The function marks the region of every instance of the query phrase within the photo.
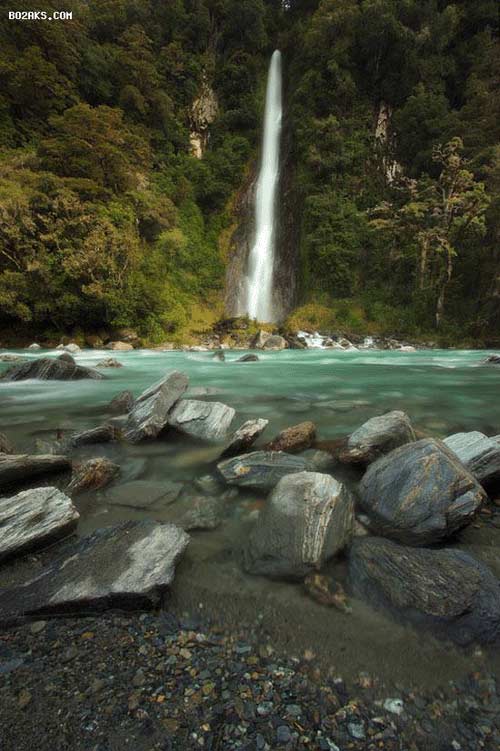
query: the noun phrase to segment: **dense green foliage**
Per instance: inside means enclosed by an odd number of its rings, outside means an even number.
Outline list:
[[[451,337],[493,335],[500,325],[500,194],[499,190],[500,122],[498,6],[495,0],[322,0],[318,3],[299,0],[292,2],[286,43],[289,59],[290,115],[299,170],[298,185],[304,207],[300,232],[305,299],[331,304],[341,298],[362,304],[368,316],[390,329],[418,334],[437,328]],[[376,129],[380,111],[385,112],[387,128]]]
[[[103,326],[135,325],[147,338],[160,339],[185,323],[192,300],[211,300],[223,287],[224,267],[218,242],[222,230],[232,221],[227,207],[258,141],[260,87],[267,60],[266,44],[269,9],[259,0],[75,0],[64,7],[73,11],[72,22],[11,21],[0,26],[0,312],[3,324],[22,322],[38,329],[66,330],[75,325],[90,330]],[[216,92],[219,116],[211,129],[209,148],[202,161],[191,156],[192,105],[206,84]],[[10,2],[9,10],[25,10],[22,2]],[[49,10],[52,3],[42,0],[36,9]]]
[[[270,51],[278,44],[284,51],[288,121],[296,167],[295,189],[302,211],[295,217],[300,249],[301,302],[315,301],[333,309],[362,313],[385,329],[417,334],[437,328],[447,336],[492,336],[500,325],[500,53],[497,0],[168,0],[70,0],[64,6],[74,11],[72,22],[8,22],[0,26],[0,326],[52,331],[133,325],[152,341],[166,338],[188,324],[192,302],[214,308],[222,297],[227,236],[234,221],[232,204],[258,148],[263,88]],[[193,105],[207,88],[216,94],[218,109],[202,160],[193,157],[190,133],[195,127]],[[9,9],[25,10],[20,1],[9,3]],[[40,0],[37,9],[50,9],[51,2]]]

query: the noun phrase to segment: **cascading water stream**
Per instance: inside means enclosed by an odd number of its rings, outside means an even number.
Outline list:
[[[281,52],[276,50],[271,57],[267,83],[264,121],[262,155],[255,200],[255,240],[249,255],[247,274],[243,291],[243,299],[240,306],[241,312],[260,321],[273,321],[275,316],[273,301],[273,280],[276,214],[276,197],[279,175],[280,135],[281,131],[282,111]]]

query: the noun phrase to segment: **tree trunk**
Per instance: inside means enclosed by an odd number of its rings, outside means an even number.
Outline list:
[[[428,239],[424,239],[422,243],[421,248],[419,268],[419,289],[421,292],[424,288],[425,275],[427,266],[428,245],[429,245]]]
[[[438,295],[435,318],[436,324],[436,328],[439,328],[441,324],[444,312],[444,308],[446,288],[452,278],[453,264],[453,259],[450,250],[447,250],[447,261],[446,272]]]

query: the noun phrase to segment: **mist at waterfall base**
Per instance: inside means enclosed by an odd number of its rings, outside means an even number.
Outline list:
[[[238,313],[260,321],[271,322],[275,320],[275,312],[273,302],[273,276],[275,257],[277,190],[279,179],[279,162],[282,109],[281,55],[277,49],[272,55],[268,75],[265,106],[261,162],[256,191],[255,204],[255,239],[249,255],[247,271],[238,305]]]
[[[260,417],[270,420],[261,444],[286,427],[305,420],[314,420],[320,440],[335,439],[352,431],[368,418],[392,409],[405,409],[417,429],[439,437],[460,430],[483,430],[492,435],[500,424],[497,369],[480,365],[486,353],[475,351],[426,351],[408,352],[313,349],[303,351],[259,352],[259,363],[236,363],[242,351],[226,352],[225,363],[214,358],[211,352],[159,352],[144,350],[116,353],[124,367],[106,370],[106,380],[0,382],[1,428],[20,453],[34,451],[36,440],[55,440],[56,430],[75,431],[98,426],[109,419],[108,403],[118,392],[129,388],[136,396],[174,367],[189,374],[192,398],[223,402],[235,408],[234,430],[248,419]],[[305,595],[302,585],[245,575],[238,557],[253,514],[265,501],[264,493],[239,491],[226,504],[224,521],[215,530],[191,532],[191,542],[176,574],[172,592],[173,603],[183,611],[198,613],[200,602],[213,621],[236,627],[261,615],[263,625],[294,655],[310,647],[327,662],[335,654],[335,669],[348,680],[362,670],[389,679],[436,685],[477,669],[477,658],[394,621],[351,597],[352,614],[321,606]],[[75,497],[80,516],[79,534],[126,520],[154,519],[168,522],[176,504],[148,508],[143,499],[172,482],[187,483],[199,497],[195,482],[214,471],[222,446],[200,443],[170,434],[158,440],[136,445],[121,442],[79,448],[74,459],[106,456],[121,466],[121,475],[109,488]],[[492,527],[467,528],[453,544],[472,553],[491,550],[499,543]],[[89,350],[75,354],[78,364],[95,365],[110,352]],[[333,560],[324,571],[336,581],[345,582],[345,561]],[[483,659],[500,668],[500,655],[483,649]],[[60,350],[22,353],[24,357],[59,356]],[[136,488],[138,503],[131,506],[132,488]]]

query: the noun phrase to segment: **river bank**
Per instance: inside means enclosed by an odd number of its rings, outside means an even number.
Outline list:
[[[348,683],[336,667],[334,654],[328,668],[319,665],[312,650],[294,654],[277,651],[263,628],[255,625],[228,633],[212,624],[171,612],[139,615],[111,614],[97,618],[42,620],[5,633],[1,636],[0,739],[4,751],[52,750],[65,751],[114,751],[128,746],[136,751],[204,749],[292,750],[359,751],[385,750],[432,751],[495,751],[500,743],[500,700],[497,681],[479,657],[475,673],[431,690],[404,683],[387,683],[363,670]]]
[[[56,748],[116,749],[128,739],[133,748],[389,748],[496,748],[498,729],[490,719],[498,702],[499,655],[491,641],[498,623],[494,593],[499,572],[500,496],[493,486],[486,492],[438,439],[466,435],[466,447],[475,446],[475,431],[481,431],[493,458],[485,469],[493,478],[499,453],[498,366],[484,364],[487,353],[474,351],[291,349],[254,351],[238,352],[130,350],[112,353],[120,367],[102,366],[110,350],[75,350],[73,362],[68,352],[35,350],[8,353],[21,359],[2,363],[1,370],[31,368],[42,361],[44,374],[69,370],[82,380],[0,380],[3,430],[10,445],[2,463],[7,470],[14,454],[28,471],[45,456],[60,462],[59,471],[35,480],[12,473],[1,498],[29,508],[48,494],[71,513],[72,537],[2,562],[0,683],[7,739],[16,738],[16,750],[38,742],[37,722]],[[286,554],[286,577],[275,577],[258,546],[275,545],[265,532],[274,525],[269,509],[279,510],[283,482],[291,493],[325,502],[324,493],[347,513],[333,517],[337,531],[332,539],[325,536],[324,514],[302,526],[301,517],[288,516],[289,534],[315,540],[313,566],[322,575],[303,578],[312,565],[292,549]],[[405,568],[403,590],[420,610],[420,620],[413,621],[393,589],[395,609],[381,608],[355,587],[366,551],[376,538],[366,534],[365,525],[405,546],[385,540],[381,561],[399,550],[426,575]],[[439,467],[433,509],[444,503],[446,514],[426,526],[426,509],[404,514],[402,530],[362,518],[373,502],[367,491],[380,481],[373,467],[385,466],[396,503],[414,501],[429,480],[418,472],[420,450]],[[98,459],[117,467],[101,486],[75,489],[82,480],[81,468]],[[166,579],[157,565],[172,548],[170,537],[156,557],[157,534],[174,523],[189,531],[179,535]],[[116,581],[133,582],[133,608],[142,603],[152,613],[121,613]],[[154,422],[156,435],[142,440],[156,414],[155,387],[174,397],[162,405],[164,423]],[[236,442],[232,431],[243,423],[258,427],[251,444]],[[109,402],[126,388],[132,393],[113,418]],[[408,497],[399,472],[407,457],[412,478]],[[64,735],[60,728],[61,684],[68,694]],[[16,712],[33,718],[26,735],[15,723]],[[156,587],[170,592],[161,612],[152,593]],[[409,706],[400,715],[384,708],[387,698]],[[471,465],[483,482],[489,480],[482,462]],[[447,639],[432,632],[444,616]],[[256,708],[271,700],[272,712],[262,715]],[[154,589],[144,587],[144,571],[153,576]],[[434,593],[436,565],[443,577]],[[333,705],[322,705],[323,686]],[[241,456],[226,455],[233,442]],[[292,670],[276,677],[276,665]],[[355,540],[344,540],[344,523]],[[47,673],[52,690],[41,689]],[[89,617],[95,607],[105,612]]]

